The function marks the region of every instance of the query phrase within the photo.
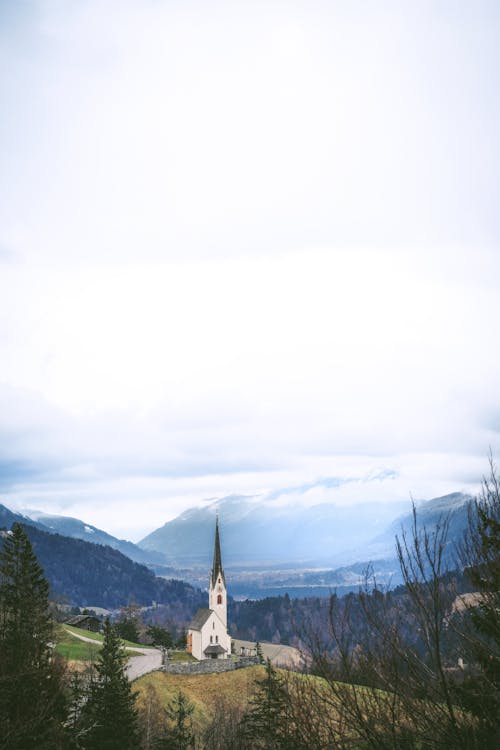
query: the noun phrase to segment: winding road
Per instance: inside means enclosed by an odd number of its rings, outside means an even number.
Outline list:
[[[140,652],[140,655],[130,657],[127,663],[125,670],[127,677],[131,682],[147,673],[154,671],[160,668],[162,663],[162,651],[158,649],[135,647],[125,647],[126,651]],[[81,635],[65,629],[71,635],[81,640],[95,644],[97,642],[95,639]]]

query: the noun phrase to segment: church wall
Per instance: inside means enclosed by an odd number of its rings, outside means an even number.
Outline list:
[[[201,660],[206,658],[204,651],[209,645],[219,645],[226,650],[226,654],[217,658],[227,658],[231,652],[231,638],[226,628],[217,615],[213,611],[209,618],[203,626],[201,631],[190,629],[188,633],[188,642],[190,645],[190,652],[196,659]]]
[[[203,653],[202,644],[202,632],[194,630],[189,630],[192,637],[191,642],[192,645],[191,650],[192,655],[197,659],[200,660],[205,658]]]
[[[201,651],[203,655],[201,658],[205,658],[204,651],[208,646],[220,644],[228,653],[220,658],[225,658],[230,655],[231,649],[231,639],[224,624],[216,613],[212,612],[209,618],[203,627],[202,632],[202,644]]]

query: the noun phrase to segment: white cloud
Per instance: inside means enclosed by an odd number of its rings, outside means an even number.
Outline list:
[[[157,523],[202,497],[298,486],[326,476],[362,476],[380,464],[398,470],[398,480],[369,486],[373,496],[431,495],[473,484],[490,446],[498,452],[499,363],[496,342],[500,303],[496,287],[500,264],[496,195],[499,112],[496,89],[498,11],[495,7],[448,4],[446,13],[429,5],[333,3],[143,3],[129,2],[42,2],[3,12],[2,89],[0,207],[0,349],[2,393],[1,457],[5,500],[48,503],[110,528],[140,503]],[[335,501],[355,502],[366,490],[353,484],[332,495]]]

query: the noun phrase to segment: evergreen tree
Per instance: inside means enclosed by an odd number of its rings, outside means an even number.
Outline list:
[[[147,628],[147,635],[151,640],[152,644],[157,647],[168,649],[173,647],[173,641],[171,633],[166,629],[157,625],[149,625]]]
[[[194,711],[194,706],[180,690],[172,701],[167,707],[166,714],[169,721],[169,725],[164,736],[157,744],[155,750],[192,750],[195,746],[195,741],[192,724],[192,715]]]
[[[3,548],[0,552],[0,748],[12,750],[27,750],[60,747],[62,742],[62,722],[64,718],[64,702],[62,690],[62,669],[58,660],[54,657],[51,642],[53,635],[53,626],[48,603],[49,587],[32,549],[31,544],[21,525],[17,523],[3,537]]]
[[[242,734],[248,748],[263,748],[271,750],[292,750],[297,746],[294,739],[291,717],[291,702],[284,682],[267,659],[265,678],[257,682],[257,693],[251,701],[250,709],[243,719],[242,726]]]
[[[135,643],[139,642],[139,633],[137,625],[137,622],[134,618],[126,617],[121,620],[115,623],[115,629],[120,638]]]
[[[131,690],[130,684],[125,674],[125,653],[120,639],[107,618],[103,630],[104,638],[103,645],[96,668],[96,675],[91,684],[89,697],[82,714],[83,723],[88,729],[84,744],[85,750],[136,750],[139,745],[137,733],[137,716],[135,706],[135,695]]]

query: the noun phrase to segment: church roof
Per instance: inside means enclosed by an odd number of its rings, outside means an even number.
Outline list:
[[[211,585],[214,586],[220,574],[221,578],[225,586],[225,578],[221,560],[220,542],[218,520],[218,515],[216,518],[215,542],[214,547],[214,552],[213,563],[211,573]]]
[[[214,645],[209,645],[204,651],[205,654],[219,654],[226,653],[227,650],[223,648],[220,644],[216,644]]]
[[[199,608],[189,625],[189,629],[194,630],[200,630],[209,618],[213,611],[208,608]]]

